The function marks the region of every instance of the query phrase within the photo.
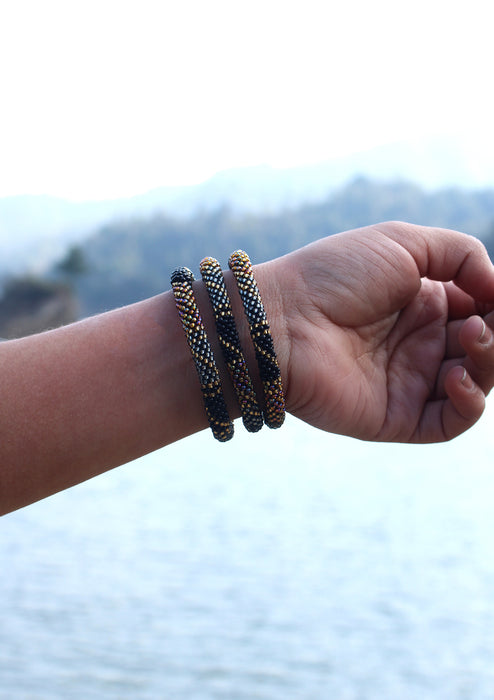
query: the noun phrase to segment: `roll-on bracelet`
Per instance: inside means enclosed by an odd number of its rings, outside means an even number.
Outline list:
[[[254,277],[251,263],[248,254],[240,250],[231,254],[229,261],[229,266],[235,277],[246,316],[248,322],[258,364],[260,378],[263,386],[265,403],[265,423],[271,428],[278,428],[283,424],[285,416],[285,403],[281,375],[268,322],[257,284]]]
[[[230,440],[233,435],[233,424],[230,420],[222,390],[219,373],[214,358],[213,352],[207,337],[206,331],[196,303],[192,287],[194,276],[188,268],[181,267],[172,272],[171,281],[176,304],[189,347],[194,360],[201,387],[206,412],[211,429],[215,438],[222,442]]]
[[[256,432],[262,428],[264,422],[255,391],[241,346],[221,267],[217,260],[211,257],[205,257],[200,264],[200,271],[210,299],[213,310],[218,338],[225,362],[229,371],[241,412],[244,425],[249,432]]]

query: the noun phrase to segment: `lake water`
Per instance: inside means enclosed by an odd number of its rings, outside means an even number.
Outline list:
[[[0,520],[0,699],[5,700],[294,700],[482,700],[494,697],[494,411],[490,408],[478,427],[452,443],[436,446],[373,445],[321,433],[290,419],[283,429],[250,436],[238,425],[235,440],[222,446],[205,432]]]

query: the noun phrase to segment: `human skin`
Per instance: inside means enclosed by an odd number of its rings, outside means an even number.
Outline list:
[[[328,237],[283,257],[254,267],[254,272],[269,319],[280,366],[288,411],[318,428],[367,440],[414,442],[437,442],[451,439],[476,423],[484,408],[486,396],[494,384],[494,269],[480,241],[460,233],[393,222]],[[0,344],[0,379],[3,399],[0,406],[0,514],[19,508],[208,427],[194,364],[176,311],[172,291],[56,330]],[[231,272],[224,273],[249,364],[259,389],[252,346]],[[220,351],[214,338],[214,325],[204,285],[199,281],[195,283],[196,296],[217,357]],[[224,366],[218,361],[231,418],[240,416]]]
[[[284,268],[276,277],[294,279],[289,293],[280,292],[284,305],[285,332],[277,335],[287,338],[289,368],[285,369],[287,398],[290,411],[300,418],[322,429],[368,440],[412,442],[438,442],[451,439],[473,425],[483,412],[486,396],[494,384],[492,313],[494,286],[493,268],[482,244],[476,239],[455,232],[414,226],[395,222],[365,228],[319,241],[275,262]]]

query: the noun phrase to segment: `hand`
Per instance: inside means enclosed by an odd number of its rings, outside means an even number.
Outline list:
[[[494,325],[494,288],[494,269],[482,244],[476,239],[457,232],[398,223],[387,223],[332,236],[272,262],[271,274],[279,290],[283,313],[276,315],[274,332],[279,341],[278,354],[286,388],[287,408],[294,415],[321,429],[369,440],[413,442],[431,442],[449,440],[472,426],[482,414],[486,395],[494,384],[494,336],[488,324]]]

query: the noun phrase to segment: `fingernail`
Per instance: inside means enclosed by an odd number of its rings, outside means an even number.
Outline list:
[[[461,383],[468,389],[472,388],[473,384],[473,382],[471,378],[467,372],[465,368],[463,368],[463,374],[461,379]]]
[[[481,331],[478,337],[478,342],[482,342],[486,332],[486,325],[484,320],[482,318],[481,320],[482,326]]]

